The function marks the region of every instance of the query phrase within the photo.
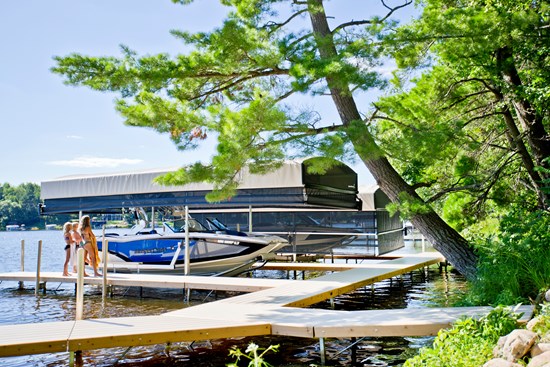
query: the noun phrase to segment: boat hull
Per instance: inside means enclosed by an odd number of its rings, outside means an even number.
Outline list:
[[[191,233],[189,240],[189,266],[190,274],[201,275],[221,274],[249,268],[258,260],[288,244],[284,239],[273,236],[240,236],[220,235],[212,233]],[[105,237],[108,242],[108,269],[117,272],[137,272],[185,274],[185,238],[183,234],[171,234],[163,235],[153,234],[151,235],[116,236]],[[98,249],[103,250],[102,241],[98,241]]]
[[[262,226],[254,226],[254,230],[260,233],[280,236],[288,239],[289,244],[278,251],[283,252],[310,253],[322,253],[329,252],[336,247],[346,245],[357,239],[358,235],[356,230],[344,228],[302,226],[288,227]]]

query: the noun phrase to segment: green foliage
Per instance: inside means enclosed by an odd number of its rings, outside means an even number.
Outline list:
[[[425,203],[413,197],[409,194],[405,192],[399,194],[399,203],[391,203],[386,206],[386,208],[389,212],[390,216],[392,216],[399,212],[399,215],[404,219],[409,218],[416,214],[423,213],[429,213],[432,209]]]
[[[473,200],[472,196],[460,192],[456,193],[450,194],[444,202],[442,206],[442,217],[452,226],[458,230],[461,231],[475,223],[475,217],[469,215],[464,209],[469,208],[473,205]]]
[[[39,215],[40,191],[40,186],[32,183],[24,183],[17,186],[13,186],[8,183],[0,185],[0,229],[5,229],[5,226],[11,224],[24,224],[27,229],[34,227],[43,227],[44,223],[44,219]],[[51,216],[46,219],[50,222],[57,223],[67,222],[70,218],[70,215],[60,215],[56,216]]]
[[[116,107],[125,119],[126,125],[150,128],[167,135],[181,151],[191,151],[200,145],[215,141],[216,151],[213,157],[202,157],[193,165],[158,180],[162,184],[184,184],[192,182],[212,182],[216,189],[206,198],[213,202],[233,197],[241,171],[246,168],[254,172],[265,172],[278,166],[286,158],[322,156],[351,162],[359,154],[374,159],[380,153],[363,121],[352,121],[338,125],[307,104],[308,98],[328,95],[327,79],[347,97],[351,85],[354,91],[364,91],[384,85],[384,81],[375,68],[380,64],[379,54],[374,45],[386,25],[395,26],[395,21],[364,13],[365,21],[344,23],[325,38],[313,35],[310,22],[306,21],[308,13],[323,10],[312,2],[288,2],[277,0],[222,0],[221,4],[227,7],[227,17],[220,26],[208,32],[193,33],[183,30],[174,30],[170,33],[183,43],[188,53],[173,56],[162,54],[141,56],[124,45],[121,57],[103,57],[85,56],[75,53],[62,57],[54,57],[56,64],[52,71],[63,76],[66,84],[84,86],[100,91],[112,91],[121,94]],[[324,46],[337,50],[330,55],[319,51]],[[182,5],[190,4],[193,0],[171,0]],[[350,142],[350,136],[361,141],[354,148]]]
[[[423,348],[418,355],[406,361],[403,367],[479,367],[492,358],[492,351],[499,337],[506,335],[516,328],[518,315],[506,308],[497,307],[488,314],[478,320],[471,318],[465,318],[455,322],[452,328],[440,331],[435,339],[431,348]]]
[[[270,351],[277,352],[280,345],[271,345],[267,348],[261,348],[257,345],[251,341],[244,353],[237,347],[233,347],[230,351],[229,355],[235,358],[236,362],[235,363],[227,364],[228,367],[237,367],[240,360],[242,358],[249,360],[248,367],[271,367],[271,364],[265,361],[264,355]]]
[[[469,302],[476,304],[510,304],[535,298],[539,291],[550,288],[550,252],[547,247],[550,242],[550,213],[543,211],[530,212],[520,209],[515,209],[509,214],[503,217],[500,223],[500,230],[498,236],[490,237],[478,245],[478,252],[480,256],[480,263],[478,269],[478,279],[472,284]]]
[[[545,302],[540,305],[541,307],[539,312],[535,319],[536,321],[531,324],[531,330],[544,337],[541,338],[541,342],[545,343],[549,342],[550,334],[550,303]]]
[[[12,186],[6,182],[0,188],[0,228],[4,228],[8,224],[24,224],[29,228],[40,223],[40,218],[38,210],[38,205],[40,201],[40,186],[30,183],[24,183],[18,186]]]
[[[423,0],[423,14],[416,20],[399,28],[396,32],[386,33],[383,42],[384,46],[395,59],[400,68],[394,75],[395,94],[384,98],[376,104],[378,111],[375,132],[392,163],[409,183],[420,188],[416,191],[437,210],[455,228],[473,236],[479,231],[488,232],[480,223],[493,224],[512,205],[521,205],[527,208],[542,207],[544,184],[550,177],[547,164],[542,159],[550,150],[545,138],[548,134],[550,103],[547,90],[550,82],[549,53],[548,2],[485,0],[460,1],[454,0]],[[519,105],[530,110],[530,124],[525,124]]]

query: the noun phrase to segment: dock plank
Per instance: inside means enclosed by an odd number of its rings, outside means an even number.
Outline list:
[[[59,322],[49,322],[33,324],[0,325],[0,357],[23,355],[65,352],[67,351],[67,340],[74,326],[74,321],[61,321]]]
[[[305,307],[352,291],[358,288],[378,282],[382,280],[403,274],[419,268],[440,262],[442,258],[440,254],[436,253],[429,256],[420,256],[408,258],[402,258],[387,260],[375,265],[385,265],[373,267],[361,267],[339,272],[331,273],[305,281],[298,281],[286,284],[284,286],[272,288],[261,291],[230,298],[219,301],[225,304],[232,303],[247,304],[251,303],[276,306],[299,307]]]
[[[76,321],[52,322],[29,324],[7,325],[0,325],[0,357],[35,354],[54,353],[60,352],[130,346],[160,344],[187,341],[226,338],[237,336],[249,336],[268,335],[272,332],[270,323],[265,321],[253,322],[247,322],[217,319],[218,320],[165,316],[146,316],[142,317],[134,317],[99,319],[92,319]]]
[[[245,322],[223,319],[205,319],[181,317],[159,316],[147,316],[145,317],[134,317],[103,319],[95,319],[78,321],[68,340],[68,350],[84,350],[128,346],[146,345],[172,343],[184,341],[204,340],[233,337],[237,335],[242,336],[270,335],[272,327],[268,321],[250,322]]]
[[[109,285],[129,287],[131,286],[157,288],[190,289],[216,290],[244,292],[254,292],[277,287],[294,282],[294,280],[282,279],[252,278],[198,276],[172,275],[135,274],[108,273],[107,284]],[[52,283],[63,283],[76,284],[77,279],[76,275],[68,276],[63,276],[58,272],[42,272],[40,276],[41,282]],[[36,282],[36,272],[11,272],[9,273],[0,273],[0,281],[11,281]],[[91,285],[103,285],[103,277],[84,277],[84,284]]]
[[[272,331],[273,335],[302,336],[305,330],[312,330],[314,338],[329,337],[361,337],[368,336],[377,337],[434,336],[442,329],[450,327],[452,323],[462,317],[480,318],[490,312],[492,307],[485,307],[419,308],[354,311],[316,310],[296,308],[279,308],[264,314],[265,317],[271,317],[276,321],[272,323]],[[532,317],[533,307],[529,305],[519,306],[518,312],[524,314],[518,321],[525,324]]]
[[[430,265],[444,261],[444,258],[440,256],[430,256],[428,257],[398,258],[389,260],[383,259],[371,259],[365,260],[360,263],[351,263],[337,262],[333,263],[315,262],[289,262],[285,263],[267,262],[262,268],[263,270],[302,271],[327,271],[339,272],[354,269],[374,269],[372,268],[383,269],[391,268],[398,264],[413,264],[419,261],[426,262],[420,259],[434,259],[428,264]],[[388,261],[392,261],[392,263],[387,263]]]

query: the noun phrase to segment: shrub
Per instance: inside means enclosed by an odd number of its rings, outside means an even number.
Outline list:
[[[547,289],[550,285],[550,252],[548,247],[550,243],[550,213],[543,211],[538,211],[530,213],[520,210],[515,210],[501,219],[499,235],[486,239],[483,244],[478,244],[478,251],[480,258],[478,269],[478,278],[472,282],[468,299],[472,304],[513,304],[535,298],[540,291]]]
[[[492,358],[492,351],[500,336],[506,335],[516,328],[518,315],[503,307],[497,307],[487,315],[477,320],[473,318],[464,318],[454,323],[452,328],[441,330],[435,339],[431,348],[422,348],[418,355],[406,361],[403,367],[479,367]]]

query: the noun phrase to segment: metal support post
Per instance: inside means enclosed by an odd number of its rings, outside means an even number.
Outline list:
[[[38,291],[40,287],[40,274],[41,262],[42,244],[42,240],[39,240],[38,243],[38,249],[37,262],[36,275],[35,294],[36,296],[38,293]]]
[[[24,262],[25,244],[25,240],[21,240],[21,260],[20,258],[21,263],[20,268],[21,272],[24,272]],[[20,290],[24,289],[24,283],[23,281],[19,281],[19,288]]]
[[[107,279],[108,257],[108,241],[105,237],[103,232],[102,252],[103,270],[102,295],[102,300],[105,301],[107,292]]]
[[[320,351],[321,365],[325,365],[326,360],[326,356],[324,338],[321,338],[323,337],[319,338]]]

